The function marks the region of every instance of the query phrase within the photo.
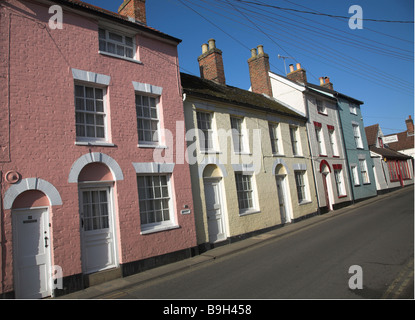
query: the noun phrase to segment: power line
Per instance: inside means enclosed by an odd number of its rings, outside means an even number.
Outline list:
[[[254,5],[268,7],[280,10],[288,11],[292,11],[300,13],[304,13],[308,14],[324,16],[335,18],[350,19],[350,17],[330,14],[318,12],[314,12],[308,11],[289,8],[285,8],[273,5],[272,5],[250,1],[242,0],[234,0],[236,1],[244,3],[249,3]],[[356,18],[356,19],[364,21],[380,22],[393,23],[414,23],[414,21],[389,20],[378,19],[362,18]]]
[[[389,83],[386,85],[385,81],[380,80],[379,77],[382,76],[379,72],[374,72],[374,76],[370,76],[370,69],[363,72],[356,68],[352,68],[348,65],[344,65],[343,60],[341,60],[334,66],[337,68],[343,66],[343,68],[351,70],[347,73],[349,73],[360,78],[364,78],[371,82],[384,87],[391,89],[401,90],[403,92],[408,93],[405,87],[399,86],[395,83]],[[289,45],[301,48],[303,53],[305,51],[313,53],[311,59],[318,60],[314,57],[317,56],[323,58],[325,64],[331,64],[327,62],[327,55],[323,56],[318,54],[319,50],[312,51],[308,50],[302,46],[297,45],[291,41],[291,42],[283,39],[279,39],[271,36],[261,29],[261,33],[265,34],[273,43],[275,38],[282,42],[288,42]],[[249,18],[247,19],[250,23],[249,26],[238,21],[237,22],[246,26],[252,29],[259,29]],[[221,14],[224,10],[224,7],[220,11],[221,13],[216,12],[209,8],[208,9],[201,7],[207,10],[212,11],[216,14],[223,16],[230,20],[229,15],[225,15]],[[335,53],[335,57],[342,57],[341,52],[340,55]],[[235,10],[234,6],[231,7],[240,14],[240,10]],[[270,32],[275,32],[274,28],[272,31]],[[207,1],[202,0],[206,3]],[[363,64],[358,62],[358,64]],[[311,73],[316,79],[316,77]],[[387,77],[386,75],[382,77]],[[410,93],[412,94],[412,90]]]

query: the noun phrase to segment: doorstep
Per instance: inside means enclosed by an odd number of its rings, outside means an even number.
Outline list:
[[[116,267],[118,268],[114,268],[101,271],[85,275],[84,282],[87,287],[93,286],[107,282],[122,277],[122,272],[121,267]]]

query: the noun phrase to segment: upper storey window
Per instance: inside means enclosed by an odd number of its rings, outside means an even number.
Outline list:
[[[120,33],[115,32],[100,28],[99,29],[99,50],[110,54],[115,55],[120,57],[134,59],[134,42],[133,37],[127,36]]]

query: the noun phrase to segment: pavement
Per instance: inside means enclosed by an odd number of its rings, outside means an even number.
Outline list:
[[[145,271],[131,276],[120,278],[91,286],[85,289],[69,294],[51,299],[113,299],[117,297],[117,291],[142,284],[154,280],[173,275],[180,272],[186,271],[199,266],[231,255],[265,243],[300,231],[333,218],[342,214],[347,213],[372,203],[408,190],[409,189],[413,190],[414,186],[411,185],[404,188],[368,199],[328,213],[311,217],[294,223],[288,224],[268,232],[264,233],[236,242],[217,247],[201,254],[196,256],[173,263]]]

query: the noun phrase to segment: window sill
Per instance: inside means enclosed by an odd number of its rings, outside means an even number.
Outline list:
[[[302,155],[293,155],[294,158],[304,158],[304,156]]]
[[[82,146],[96,146],[111,147],[115,147],[116,145],[112,143],[96,141],[77,141],[76,140],[75,145]]]
[[[313,202],[309,200],[305,200],[301,202],[300,201],[299,205],[305,205],[310,204]]]
[[[242,152],[244,151],[240,152],[234,151],[234,154],[239,155],[252,155],[252,153],[248,152]]]
[[[99,51],[97,52],[102,55],[111,57],[127,61],[139,64],[143,64],[141,61],[130,58],[118,56],[119,55],[108,53],[109,52]]]
[[[273,153],[272,156],[275,157],[285,157],[285,155],[283,154]]]
[[[319,157],[327,157],[327,155],[321,154],[320,153]]]
[[[146,148],[163,149],[168,149],[168,147],[163,145],[147,144],[138,144],[137,147],[140,148]]]
[[[258,213],[262,212],[260,211],[262,210],[254,209],[246,209],[248,210],[244,210],[239,212],[239,216],[244,216],[253,214]]]
[[[222,154],[222,152],[221,151],[211,150],[200,150],[200,153],[203,154]]]
[[[337,197],[340,198],[338,199],[345,198],[347,197],[347,195],[341,195]]]
[[[326,116],[328,116],[328,114],[323,112],[318,111],[318,114]]]
[[[166,231],[180,228],[180,226],[178,225],[169,225],[165,226],[158,226],[151,228],[145,229],[140,232],[141,235],[145,235],[154,233]]]

